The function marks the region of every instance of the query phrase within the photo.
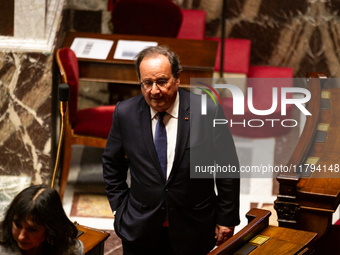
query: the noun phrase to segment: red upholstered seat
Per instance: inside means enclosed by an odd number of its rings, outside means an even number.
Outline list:
[[[119,34],[145,35],[150,36],[176,37],[180,28],[182,21],[182,13],[180,7],[178,6],[170,0],[120,0],[115,3],[112,12],[112,20],[114,28],[114,33]]]
[[[113,7],[113,0],[108,0],[108,6],[107,7],[108,11],[112,11]]]
[[[78,100],[79,80],[79,76],[78,61],[74,53],[71,49],[67,48],[63,48],[58,51],[58,56],[63,69],[66,80],[63,81],[68,84],[70,88],[70,96],[68,104],[68,119],[69,123],[72,127],[74,134],[85,135],[107,139],[110,129],[112,122],[112,116],[115,106],[102,106],[93,108],[85,109],[78,111],[77,108]]]
[[[272,91],[275,86],[278,90],[278,102],[276,110],[272,114],[259,116],[254,114],[249,110],[247,102],[247,95],[245,95],[244,111],[244,115],[233,115],[233,98],[222,98],[222,105],[226,116],[230,123],[230,119],[232,119],[233,123],[243,123],[245,120],[245,125],[241,124],[237,124],[232,126],[229,125],[232,134],[246,137],[259,138],[280,136],[289,132],[291,128],[280,125],[282,120],[291,119],[292,111],[292,105],[288,104],[286,108],[286,115],[281,116],[281,87],[293,87],[293,70],[290,68],[275,67],[259,66],[251,66],[249,72],[247,82],[247,86],[253,88],[253,104],[255,109],[260,110],[266,110],[271,108],[272,104]],[[248,121],[253,119],[262,120],[265,124],[261,127],[251,127],[248,125]],[[259,121],[252,121],[251,125],[256,126],[260,126],[261,122]],[[271,119],[280,120],[274,122],[274,127],[272,127],[272,123],[266,120]],[[290,126],[294,124],[288,121],[285,125]],[[288,93],[287,98],[291,98],[292,97],[291,93]],[[256,78],[264,78],[262,79],[254,79]]]
[[[77,109],[79,84],[79,71],[77,58],[74,52],[68,48],[63,48],[56,51],[56,59],[62,78],[63,83],[68,84],[70,89],[70,95],[68,103],[68,108],[65,117],[65,125],[63,146],[62,165],[60,177],[60,182],[59,193],[62,199],[66,188],[72,153],[72,145],[79,144],[94,147],[104,148],[106,144],[106,140],[110,130],[112,122],[112,117],[115,107],[114,105],[110,106],[102,106],[80,110]]]
[[[288,67],[282,67],[264,66],[250,66],[248,78],[293,78],[293,69]]]
[[[233,73],[239,73],[248,74],[249,70],[250,61],[251,45],[251,41],[247,39],[239,39],[225,38],[224,55],[224,72]],[[206,40],[213,40],[219,42],[218,49],[216,57],[215,66],[215,71],[218,72],[220,71],[221,51],[221,38],[213,38],[207,37]]]
[[[177,38],[182,39],[188,39],[203,40],[205,36],[205,31],[206,15],[205,11],[201,10],[196,10],[182,9],[183,20],[180,29],[178,33]]]
[[[112,123],[112,117],[115,106],[99,106],[99,107],[84,109],[77,112],[75,121],[73,127],[74,133],[80,135],[93,136],[102,138],[107,139]]]

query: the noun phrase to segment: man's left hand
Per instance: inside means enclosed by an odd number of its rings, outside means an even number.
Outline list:
[[[221,245],[221,244],[229,239],[229,238],[233,236],[235,227],[228,227],[217,225],[216,224],[215,233],[215,237],[217,240],[216,244],[217,246]]]

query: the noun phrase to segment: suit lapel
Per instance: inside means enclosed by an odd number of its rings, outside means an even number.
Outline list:
[[[141,132],[145,146],[146,150],[148,153],[160,176],[162,180],[164,180],[164,176],[158,159],[154,144],[152,133],[151,121],[150,108],[145,101],[146,100],[143,100],[139,111],[139,123],[141,128]]]
[[[175,156],[171,172],[168,181],[170,181],[175,174],[184,155],[185,150],[187,146],[190,132],[190,94],[185,92],[186,91],[179,90],[180,99],[179,106],[178,125],[176,145],[175,152]]]

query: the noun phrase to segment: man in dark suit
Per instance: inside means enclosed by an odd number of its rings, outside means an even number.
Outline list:
[[[118,103],[113,114],[113,122],[103,157],[103,173],[106,184],[106,191],[112,210],[116,211],[114,225],[116,234],[122,239],[124,254],[150,254],[161,255],[165,254],[192,255],[207,254],[215,245],[219,245],[233,235],[234,227],[239,224],[239,178],[215,178],[218,195],[215,194],[214,178],[208,173],[208,178],[190,178],[190,170],[194,170],[195,165],[200,166],[208,162],[212,164],[210,157],[220,165],[228,165],[238,169],[238,161],[233,140],[226,124],[213,127],[213,118],[225,119],[221,106],[216,107],[210,99],[207,104],[207,115],[201,116],[201,97],[179,89],[181,68],[176,54],[163,47],[148,47],[139,54],[136,63],[137,73],[141,83],[142,95]],[[166,156],[165,164],[158,146],[160,117],[165,127]],[[131,174],[131,186],[129,189],[126,182],[128,167]]]

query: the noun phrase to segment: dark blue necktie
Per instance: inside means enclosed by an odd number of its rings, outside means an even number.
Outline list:
[[[167,138],[165,126],[163,122],[163,118],[166,113],[167,112],[159,112],[159,118],[156,126],[154,142],[159,161],[165,178],[166,180],[167,164]]]

